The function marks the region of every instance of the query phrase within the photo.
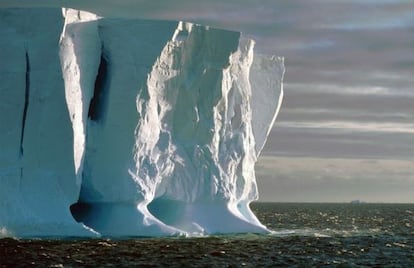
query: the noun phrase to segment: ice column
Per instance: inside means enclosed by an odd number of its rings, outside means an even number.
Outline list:
[[[72,151],[73,135],[64,97],[65,92],[59,60],[59,38],[64,22],[59,9],[7,9],[0,12],[0,157],[0,228],[10,235],[25,236],[71,236],[94,235],[80,224],[76,223],[70,213],[69,206],[78,199],[80,185],[76,184],[73,165],[74,161]]]

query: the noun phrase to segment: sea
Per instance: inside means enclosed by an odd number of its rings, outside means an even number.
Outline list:
[[[119,240],[115,239],[26,239],[6,238],[0,239],[0,267],[414,267],[414,204],[378,204],[358,203],[354,204],[336,203],[253,203],[251,207],[263,224],[272,230],[272,234],[244,234],[216,235],[201,237],[131,238]]]

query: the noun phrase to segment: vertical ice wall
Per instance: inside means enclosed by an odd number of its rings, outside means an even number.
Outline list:
[[[94,14],[76,10],[63,8],[64,24],[60,37],[59,47],[61,67],[64,79],[65,95],[73,129],[74,139],[73,152],[77,177],[77,182],[80,186],[84,156],[86,132],[86,125],[90,100],[92,99],[94,91],[94,87],[101,59],[101,49],[102,45],[98,33],[98,25],[97,21],[98,17]]]
[[[135,167],[134,150],[136,139],[135,129],[141,119],[138,113],[136,100],[157,57],[173,33],[176,23],[168,22],[134,21],[103,19],[93,22],[88,13],[74,10],[65,10],[67,24],[61,40],[61,59],[65,74],[66,87],[78,90],[67,93],[73,116],[79,120],[78,127],[83,130],[78,132],[80,142],[75,147],[75,152],[83,152],[78,155],[79,163],[78,175],[82,182],[81,192],[78,203],[73,206],[72,210],[76,218],[103,234],[115,236],[126,235],[137,235],[144,236],[174,234],[181,232],[165,225],[150,214],[142,203],[148,200],[144,188],[151,186],[136,182],[130,173],[130,168]]]
[[[195,25],[181,23],[172,41],[167,44],[152,71],[144,92],[148,95],[148,100],[141,97],[138,101],[138,109],[143,119],[138,128],[138,137],[148,135],[148,139],[137,139],[137,165],[134,174],[139,180],[144,179],[155,182],[155,187],[149,198],[155,198],[149,206],[152,213],[165,222],[178,228],[188,231],[213,233],[220,232],[235,232],[259,230],[262,226],[252,216],[245,204],[257,197],[254,171],[255,153],[251,125],[249,70],[253,57],[253,42],[239,43],[240,37],[239,33],[213,29]],[[151,129],[156,129],[155,134],[146,133]],[[149,127],[156,122],[156,127]]]
[[[73,135],[65,101],[62,74],[59,61],[59,37],[64,24],[60,10],[52,9],[14,9],[0,11],[0,181],[0,228],[10,234],[19,236],[92,235],[79,224],[75,222],[70,213],[69,206],[78,199],[80,185],[76,185],[74,178],[73,157]]]
[[[0,226],[16,226],[27,221],[26,213],[38,213],[39,231],[28,231],[26,235],[53,234],[47,230],[56,218],[68,225],[75,223],[68,213],[70,207],[75,219],[104,235],[117,236],[141,236],[241,232],[265,232],[266,228],[259,222],[249,208],[249,203],[258,197],[254,169],[254,164],[277,114],[283,94],[281,84],[284,71],[282,58],[254,55],[254,42],[240,37],[240,33],[185,23],[162,21],[102,19],[93,14],[71,9],[63,9],[64,23],[61,15],[53,11],[38,11],[36,19],[43,22],[38,25],[23,24],[18,18],[31,16],[33,11],[12,10],[1,13],[4,18],[11,18],[11,27],[0,20],[0,29],[8,38],[0,40],[0,47],[18,51],[1,55],[13,68],[0,66],[0,77],[7,77],[1,82],[0,91],[1,126],[0,179]],[[38,50],[36,55],[46,60],[37,62],[26,45]],[[38,80],[39,90],[32,89],[33,83]],[[73,231],[84,235],[81,226],[75,224],[81,230]],[[14,228],[21,235],[25,235],[22,229]],[[46,19],[43,12],[54,14]],[[25,134],[41,131],[41,135]],[[12,119],[4,115],[13,112]],[[53,25],[57,28],[52,32],[49,25]],[[64,104],[66,98],[68,113]],[[72,234],[65,231],[61,235]]]

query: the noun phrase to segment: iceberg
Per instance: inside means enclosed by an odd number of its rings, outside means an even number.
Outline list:
[[[66,8],[61,9],[0,9],[0,59],[0,186],[0,235],[23,237],[56,236],[109,236],[116,237],[182,235],[252,232],[263,233],[268,231],[250,210],[249,204],[258,198],[254,166],[280,108],[283,96],[282,79],[285,71],[282,57],[260,55],[254,52],[254,42],[239,33],[185,22],[104,18],[88,12]]]

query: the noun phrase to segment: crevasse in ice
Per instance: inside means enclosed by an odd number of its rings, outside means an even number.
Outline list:
[[[5,37],[0,40],[0,117],[1,121],[0,144],[0,226],[6,235],[27,236],[127,236],[196,235],[216,233],[261,232],[267,231],[250,210],[249,203],[258,198],[254,165],[277,115],[283,98],[282,81],[284,72],[283,59],[275,56],[269,57],[254,53],[254,42],[243,37],[240,33],[181,22],[100,18],[92,13],[69,9],[58,10],[50,9],[11,9],[0,11],[0,34]]]

